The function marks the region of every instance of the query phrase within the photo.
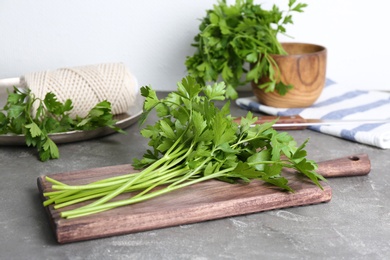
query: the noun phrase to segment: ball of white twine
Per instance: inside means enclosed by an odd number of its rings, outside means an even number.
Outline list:
[[[98,103],[104,100],[110,101],[112,108],[112,113],[115,115],[128,112],[131,107],[137,102],[138,86],[136,78],[128,71],[124,64],[120,63],[108,63],[106,64],[91,65],[69,68],[63,68],[51,71],[37,72],[27,74],[22,77],[22,81],[25,87],[29,88],[36,97],[43,99],[48,92],[54,93],[60,102],[64,102],[68,99],[72,99],[73,109],[69,115],[75,119],[76,115],[84,118],[92,108]]]

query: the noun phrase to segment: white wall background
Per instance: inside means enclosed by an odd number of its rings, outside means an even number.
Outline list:
[[[195,49],[190,46],[198,30],[199,19],[203,17],[206,9],[210,9],[217,0],[144,0],[140,1],[132,0],[38,0],[34,1],[22,0],[0,0],[0,79],[20,76],[29,72],[107,62],[124,62],[138,79],[140,85],[149,85],[158,90],[176,90],[176,82],[186,75],[184,63],[186,56],[192,55]],[[290,40],[281,36],[282,41],[312,42],[328,47],[328,77],[352,88],[390,90],[390,83],[388,79],[390,72],[390,62],[388,27],[389,23],[387,19],[390,5],[389,1],[379,0],[364,1],[360,0],[305,0],[308,5],[305,12],[294,16],[294,25],[289,27],[287,32],[295,38]],[[281,7],[287,6],[287,0],[254,0],[267,6],[276,3]]]

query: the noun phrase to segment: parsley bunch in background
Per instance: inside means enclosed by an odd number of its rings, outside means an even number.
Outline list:
[[[194,37],[196,51],[193,56],[187,57],[185,64],[190,75],[194,77],[201,83],[217,81],[220,76],[227,85],[227,96],[231,98],[237,98],[236,88],[252,81],[258,84],[258,78],[267,77],[271,80],[259,87],[269,92],[276,91],[283,96],[293,86],[286,86],[277,78],[278,67],[271,55],[276,54],[286,54],[277,38],[277,34],[286,32],[285,24],[293,24],[291,12],[302,12],[306,4],[298,3],[294,0],[289,0],[287,12],[283,12],[275,5],[269,10],[263,9],[261,5],[254,4],[252,0],[237,0],[234,5],[228,6],[225,0],[220,0],[211,10],[207,10],[207,15],[203,19],[199,27],[200,32]],[[248,70],[248,64],[252,65]]]
[[[92,130],[100,127],[107,126],[119,131],[124,132],[115,126],[115,121],[111,112],[111,104],[107,101],[103,101],[97,104],[89,113],[85,118],[77,117],[73,119],[68,114],[73,108],[70,98],[63,103],[59,102],[54,94],[50,92],[46,94],[45,98],[42,100],[34,96],[29,90],[14,88],[13,92],[8,94],[7,102],[4,107],[0,111],[0,134],[4,134],[25,135],[26,145],[36,147],[39,153],[39,157],[42,162],[51,159],[59,158],[59,151],[57,146],[48,134],[58,133],[75,130]],[[38,109],[33,111],[34,103]]]

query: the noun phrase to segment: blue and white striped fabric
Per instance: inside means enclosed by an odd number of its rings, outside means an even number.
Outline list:
[[[358,119],[390,119],[390,93],[375,91],[353,90],[342,86],[328,79],[326,85],[318,100],[311,106],[307,108],[276,108],[260,104],[255,97],[243,98],[237,98],[236,103],[242,108],[256,112],[279,116],[299,115],[304,118],[349,120]],[[356,123],[352,124],[327,126],[312,126],[308,128],[312,130],[346,139],[352,141],[374,146],[384,149],[390,149],[390,123]]]

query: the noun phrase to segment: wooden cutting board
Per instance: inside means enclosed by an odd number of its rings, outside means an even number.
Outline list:
[[[93,215],[72,219],[62,219],[59,214],[63,210],[71,209],[72,206],[57,210],[52,206],[45,207],[54,231],[58,243],[67,243],[104,237],[131,233],[197,222],[282,208],[320,203],[330,201],[332,195],[330,186],[326,183],[322,183],[323,191],[302,176],[296,174],[286,173],[286,176],[290,181],[295,193],[288,193],[265,184],[260,181],[254,181],[249,184],[229,184],[214,180],[193,185],[141,203],[122,207]],[[370,164],[367,155],[355,155],[347,157],[320,163],[318,172],[327,177],[361,175],[367,174],[370,170]],[[46,175],[69,185],[84,184],[104,178],[134,172],[132,165],[119,165],[78,171]],[[51,190],[51,184],[46,181],[44,176],[40,176],[37,181],[39,191],[43,199],[43,193]],[[130,195],[123,194],[122,198]]]

